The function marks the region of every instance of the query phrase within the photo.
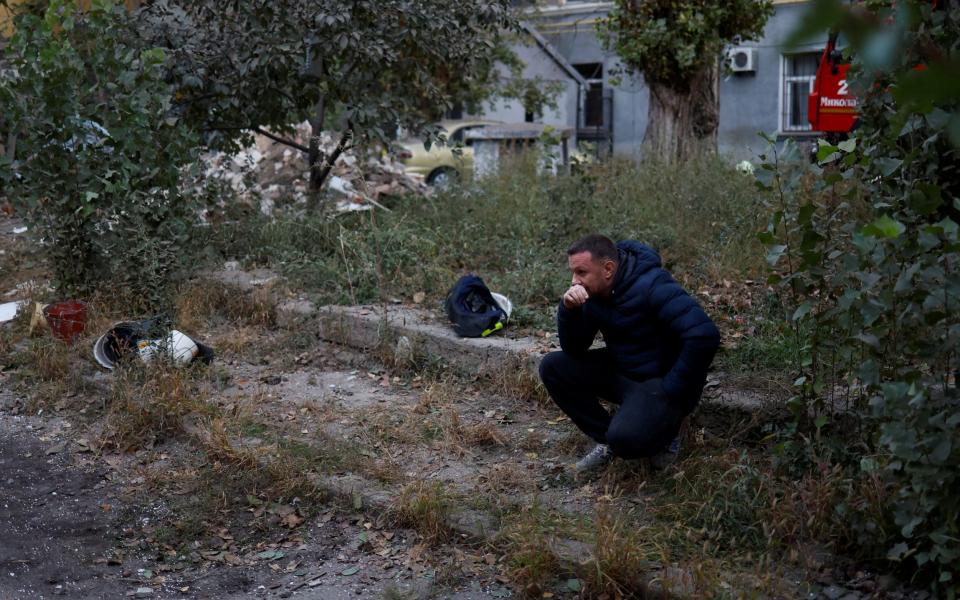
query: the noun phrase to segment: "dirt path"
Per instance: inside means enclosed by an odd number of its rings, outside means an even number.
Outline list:
[[[76,442],[79,438],[65,419],[13,416],[0,411],[0,558],[0,600],[21,600],[49,598],[205,598],[296,597],[310,600],[360,598],[451,598],[469,600],[506,597],[512,594],[479,552],[470,569],[449,570],[448,558],[464,550],[447,546],[431,549],[419,546],[415,532],[376,525],[373,518],[332,507],[288,536],[264,535],[257,549],[229,559],[233,540],[229,531],[197,544],[203,558],[181,556],[181,563],[157,556],[157,543],[147,535],[170,509],[161,498],[150,502],[128,485],[142,480],[120,460],[101,461]],[[0,389],[6,403],[10,403],[10,390]],[[225,550],[218,552],[209,549],[216,544]]]
[[[116,517],[119,505],[116,488],[105,481],[103,467],[72,465],[70,456],[63,453],[57,442],[44,441],[46,426],[42,420],[0,415],[0,522],[0,598],[27,599],[59,596],[73,598],[114,598],[122,596],[129,588],[129,584],[121,581],[121,569],[107,564],[105,557],[122,533]]]

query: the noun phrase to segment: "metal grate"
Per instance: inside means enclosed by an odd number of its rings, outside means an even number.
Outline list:
[[[789,132],[810,131],[812,127],[808,119],[807,103],[809,94],[813,91],[814,83],[821,52],[808,53],[783,56],[783,77],[781,125],[782,131]]]

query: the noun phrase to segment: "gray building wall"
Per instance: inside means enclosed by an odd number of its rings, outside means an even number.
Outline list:
[[[620,68],[620,62],[616,53],[605,50],[597,36],[596,23],[604,17],[612,4],[608,2],[569,3],[563,7],[542,9],[533,23],[545,38],[573,65],[599,63],[603,65],[603,85],[612,105],[612,137],[614,153],[621,156],[638,158],[642,139],[646,128],[646,117],[649,99],[649,93],[641,77],[635,78],[617,74]],[[614,86],[612,81],[620,78],[618,85]]]
[[[527,78],[540,77],[545,81],[559,84],[562,90],[556,99],[556,109],[547,107],[537,121],[559,127],[570,127],[576,122],[580,95],[578,82],[570,77],[571,76],[531,38],[528,43],[518,45],[513,49],[525,65],[523,76]],[[485,109],[483,117],[509,123],[524,122],[526,116],[524,106],[517,100],[494,99]],[[576,145],[575,136],[570,145]]]
[[[719,151],[734,160],[752,159],[765,148],[765,143],[757,133],[761,131],[771,135],[811,138],[812,134],[792,133],[785,134],[781,130],[783,71],[783,55],[792,52],[821,50],[826,42],[826,33],[797,49],[787,50],[784,43],[806,11],[805,1],[775,0],[775,12],[768,22],[761,40],[742,44],[757,48],[757,69],[752,73],[722,75],[720,83],[720,122],[718,136]],[[555,48],[571,64],[599,63],[603,64],[603,84],[612,105],[612,133],[614,153],[622,157],[639,158],[647,120],[650,93],[642,78],[618,74],[619,60],[615,53],[604,49],[597,36],[596,25],[612,6],[612,2],[585,2],[569,1],[562,5],[542,7],[529,21]],[[568,126],[577,127],[575,112],[567,112]]]
[[[826,33],[795,49],[787,49],[785,43],[808,8],[801,2],[777,4],[775,13],[766,24],[763,37],[757,41],[742,44],[757,48],[757,66],[753,73],[733,73],[721,76],[720,87],[720,108],[719,151],[735,160],[750,159],[765,150],[766,144],[757,133],[762,132],[780,137],[791,136],[803,139],[816,136],[812,133],[786,133],[782,132],[783,96],[783,56],[787,54],[822,50],[828,37]]]

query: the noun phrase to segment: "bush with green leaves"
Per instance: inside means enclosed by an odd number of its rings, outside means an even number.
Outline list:
[[[862,96],[860,126],[853,137],[836,144],[820,142],[814,165],[789,146],[777,150],[758,173],[760,188],[774,197],[769,226],[759,237],[769,247],[770,281],[781,286],[798,347],[795,408],[801,437],[786,441],[787,451],[803,440],[820,439],[818,450],[832,449],[832,459],[847,463],[861,477],[881,475],[892,503],[879,512],[854,497],[836,508],[859,530],[856,542],[865,556],[882,556],[930,578],[937,592],[952,598],[960,588],[960,508],[955,500],[960,487],[960,396],[956,381],[960,367],[960,198],[958,194],[960,94],[936,79],[946,72],[960,74],[956,42],[960,35],[960,9],[934,10],[929,2],[906,2],[893,7],[872,4],[868,13],[837,10],[837,25],[860,34],[851,50]],[[878,51],[889,52],[885,71],[869,68]],[[870,32],[870,23],[894,22],[895,28]]]
[[[6,50],[0,87],[0,104],[16,144],[16,155],[2,158],[3,193],[29,223],[55,275],[55,285],[61,294],[84,295],[113,288],[131,291],[145,312],[165,308],[171,276],[190,243],[189,234],[194,212],[180,190],[181,168],[193,159],[198,138],[171,113],[171,88],[164,80],[165,52],[140,46],[131,35],[129,17],[122,4],[106,0],[94,1],[88,11],[78,11],[73,2],[54,0],[42,15],[22,14],[16,18],[16,31]]]

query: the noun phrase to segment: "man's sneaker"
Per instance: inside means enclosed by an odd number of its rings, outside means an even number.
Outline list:
[[[587,454],[574,465],[576,472],[581,473],[591,471],[602,467],[608,464],[613,458],[613,453],[609,446],[605,444],[597,444],[596,447]]]
[[[653,469],[658,470],[664,469],[672,464],[677,460],[681,447],[681,442],[679,434],[671,442],[667,447],[658,453],[650,457],[650,463]]]

